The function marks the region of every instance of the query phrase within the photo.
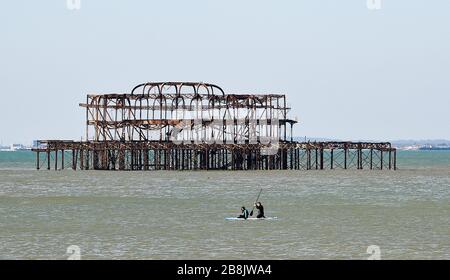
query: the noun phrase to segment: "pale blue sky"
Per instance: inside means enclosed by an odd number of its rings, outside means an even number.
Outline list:
[[[365,0],[241,1],[148,1],[82,0],[81,11],[66,10],[66,0],[37,1],[11,0],[0,4],[0,139],[3,143],[29,142],[33,139],[80,139],[84,130],[84,112],[78,105],[88,93],[125,92],[140,82],[173,80],[212,82],[231,92],[271,92],[286,93],[293,110],[290,115],[301,120],[294,133],[299,136],[378,140],[440,138],[450,138],[450,0],[382,0],[383,8],[377,11],[367,9]]]

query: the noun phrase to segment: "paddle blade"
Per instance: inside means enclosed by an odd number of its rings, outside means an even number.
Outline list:
[[[249,215],[252,216],[253,214],[253,210],[252,210]]]

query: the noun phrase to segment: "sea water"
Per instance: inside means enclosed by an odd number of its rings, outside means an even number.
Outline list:
[[[0,259],[67,259],[72,248],[77,248],[82,259],[363,259],[369,258],[368,248],[378,248],[380,259],[450,259],[450,151],[400,151],[398,155],[399,170],[265,171],[151,171],[147,172],[59,171],[34,170],[36,156],[31,152],[0,152]],[[242,222],[226,221],[225,217],[238,216],[241,205],[250,208],[260,189],[264,188],[260,200],[265,205],[266,216],[277,216],[277,220]]]

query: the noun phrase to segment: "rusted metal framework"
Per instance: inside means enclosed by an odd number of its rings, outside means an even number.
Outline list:
[[[87,127],[86,132],[86,138],[95,141],[149,141],[154,140],[166,142],[170,141],[174,130],[178,130],[177,136],[184,141],[221,140],[228,143],[235,143],[250,142],[252,137],[280,138],[285,141],[295,121],[287,119],[288,108],[285,95],[275,94],[262,95],[246,94],[225,94],[221,88],[213,84],[195,83],[169,82],[165,83],[148,83],[139,85],[132,90],[130,94],[87,95],[86,103],[79,105],[86,108]],[[272,124],[272,120],[278,120],[279,124]]]
[[[41,140],[40,146],[33,149],[37,155],[37,170],[44,166],[48,169],[63,169],[69,166],[73,169],[116,170],[259,170],[292,169],[296,170],[327,169],[396,169],[396,150],[388,143],[342,142],[298,142],[293,140],[293,125],[298,122],[288,118],[289,109],[286,103],[286,96],[282,94],[234,94],[226,93],[219,87],[212,84],[184,82],[166,82],[162,83],[147,83],[136,86],[130,93],[118,94],[87,95],[86,103],[79,104],[86,110],[86,141]]]

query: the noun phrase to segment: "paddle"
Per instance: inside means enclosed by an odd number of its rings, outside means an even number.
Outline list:
[[[262,187],[255,201],[255,203],[258,202],[260,196],[262,192]],[[254,215],[253,214],[253,210],[254,212],[255,205],[254,205],[250,213],[250,216]]]

